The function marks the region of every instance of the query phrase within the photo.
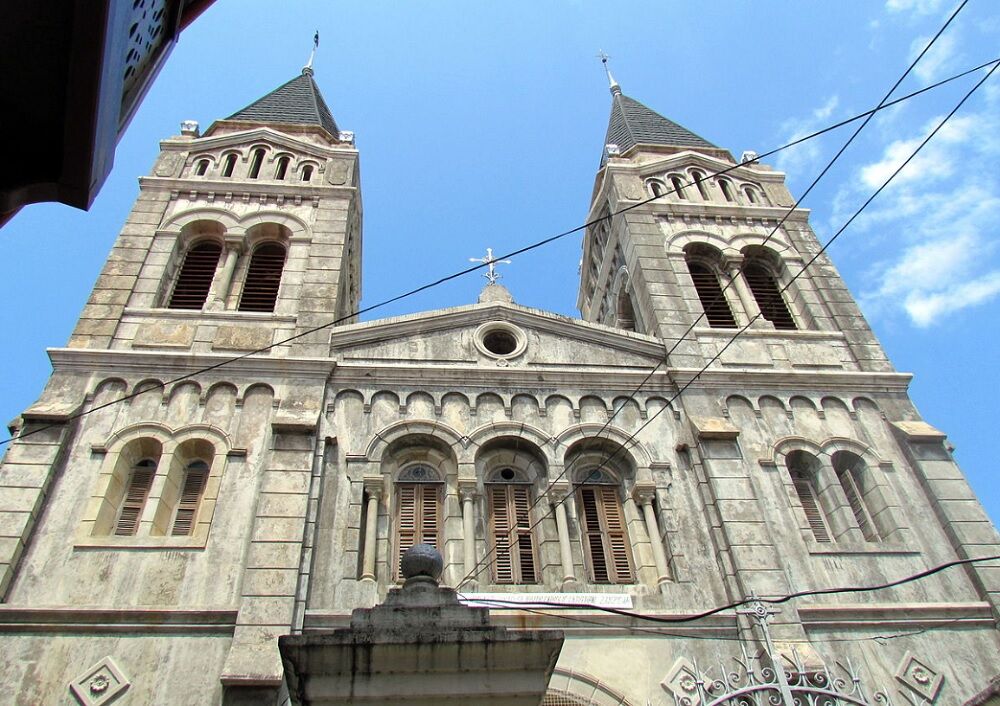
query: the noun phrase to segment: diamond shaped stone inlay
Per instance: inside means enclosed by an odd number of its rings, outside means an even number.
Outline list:
[[[698,679],[696,670],[692,663],[682,657],[677,659],[665,679],[661,682],[661,686],[674,696],[675,703],[685,706],[699,706],[703,703],[698,687]]]
[[[117,666],[109,655],[86,670],[68,686],[79,703],[83,706],[102,706],[110,703],[129,688],[130,682]]]
[[[924,662],[916,658],[909,650],[904,656],[896,673],[896,679],[928,702],[934,702],[943,684],[944,677]]]

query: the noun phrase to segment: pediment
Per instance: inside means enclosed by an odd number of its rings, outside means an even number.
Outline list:
[[[330,335],[330,355],[343,364],[441,366],[450,365],[546,369],[573,368],[620,370],[652,367],[665,353],[662,342],[653,337],[623,331],[513,304],[489,303],[434,311],[337,328]],[[494,330],[506,331],[521,343],[521,350],[509,355],[490,352],[484,336]]]
[[[269,127],[261,126],[252,129],[228,132],[201,138],[185,145],[193,155],[219,152],[229,148],[238,148],[243,149],[253,145],[265,144],[278,151],[287,151],[300,156],[308,156],[323,160],[343,150],[322,145]]]

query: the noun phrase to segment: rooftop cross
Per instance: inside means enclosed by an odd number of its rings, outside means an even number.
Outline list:
[[[483,276],[487,279],[489,284],[495,284],[502,277],[495,269],[495,264],[511,264],[511,260],[498,260],[493,255],[492,248],[487,248],[486,254],[486,258],[469,258],[470,262],[486,263],[487,267],[487,271]]]
[[[305,67],[303,67],[303,73],[313,74],[313,70],[312,67],[316,51],[319,45],[319,33],[317,29],[313,38],[313,46],[307,63]]]
[[[613,95],[621,94],[621,87],[611,74],[608,64],[608,59],[611,57],[602,50],[599,50],[597,56],[601,61],[608,77],[610,90]]]

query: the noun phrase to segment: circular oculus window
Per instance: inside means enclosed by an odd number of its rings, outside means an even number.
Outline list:
[[[527,337],[523,330],[516,326],[505,322],[492,322],[481,325],[476,331],[474,338],[475,344],[478,350],[485,355],[497,359],[509,359],[522,354],[527,347]]]

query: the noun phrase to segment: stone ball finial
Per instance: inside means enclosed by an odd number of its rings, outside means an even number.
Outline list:
[[[409,579],[419,576],[425,576],[437,581],[443,572],[443,558],[436,548],[428,544],[416,544],[405,552],[401,561],[401,570],[404,578]]]

